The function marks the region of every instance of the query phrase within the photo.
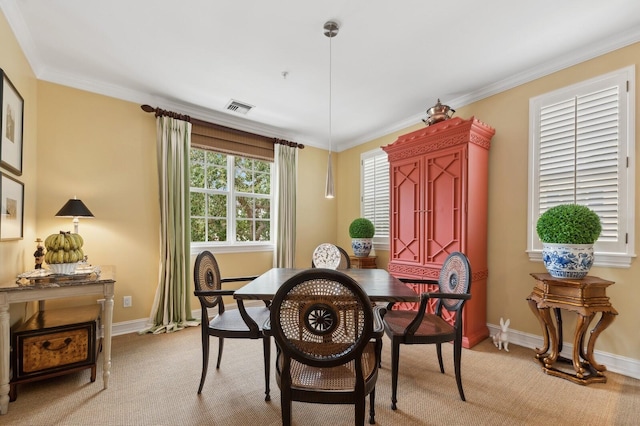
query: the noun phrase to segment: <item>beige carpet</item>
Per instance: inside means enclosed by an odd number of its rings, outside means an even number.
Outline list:
[[[102,390],[101,367],[95,383],[89,383],[89,370],[49,380],[18,386],[18,400],[9,404],[9,412],[0,418],[1,425],[280,425],[279,390],[272,373],[272,402],[264,402],[263,387],[262,345],[260,341],[227,340],[222,367],[216,372],[214,356],[202,395],[197,395],[201,365],[200,328],[191,328],[173,334],[116,336],[113,341],[112,371],[109,390]],[[463,350],[463,381],[467,402],[460,401],[454,379],[450,345],[444,346],[446,375],[439,374],[434,346],[402,346],[401,351],[398,411],[390,410],[389,343],[385,341],[382,369],[378,380],[376,406],[377,425],[640,425],[640,381],[608,372],[608,383],[583,386],[543,374],[530,349],[510,345],[511,352],[499,351],[487,340],[469,350]],[[293,417],[295,425],[353,425],[353,407],[293,403]],[[217,353],[217,344],[213,342],[212,351]]]

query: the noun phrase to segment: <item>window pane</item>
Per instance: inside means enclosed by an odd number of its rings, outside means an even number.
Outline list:
[[[254,218],[254,197],[246,197],[238,196],[236,199],[236,218]]]
[[[270,241],[270,223],[271,222],[267,221],[258,220],[257,222],[256,220],[256,240],[259,241]]]
[[[207,241],[218,241],[223,242],[227,240],[227,233],[226,229],[227,225],[227,221],[224,219],[210,219],[207,221],[208,227],[207,235],[208,237]]]
[[[236,241],[253,241],[253,222],[249,220],[237,220],[236,225]]]
[[[190,152],[190,186],[198,188],[204,188],[204,152],[201,150],[196,150],[192,149]]]
[[[256,198],[255,201],[255,215],[254,213],[255,218],[264,219],[270,219],[270,204],[271,204],[269,199],[264,199]]]
[[[224,154],[215,153],[211,152],[207,152],[206,158],[207,162],[206,167],[206,187],[210,189],[221,190],[227,190],[227,156]]]
[[[190,204],[191,216],[205,216],[205,194],[197,192],[191,192]]]
[[[201,218],[191,218],[191,242],[205,242],[205,220]]]
[[[214,195],[208,195],[207,199],[208,201],[208,216],[211,217],[222,218],[226,218],[227,214],[227,196],[220,194],[216,194]]]

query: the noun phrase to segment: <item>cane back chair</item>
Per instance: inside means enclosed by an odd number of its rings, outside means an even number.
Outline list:
[[[320,268],[337,269],[339,270],[351,268],[351,264],[350,257],[344,249],[335,245],[327,243],[323,243],[316,247],[312,256],[312,261],[311,268]]]
[[[211,252],[203,251],[196,258],[194,270],[194,281],[195,289],[194,294],[198,297],[201,307],[201,328],[203,364],[198,394],[202,392],[208,369],[210,337],[217,337],[219,342],[216,369],[220,367],[225,338],[262,339],[263,343],[265,372],[265,400],[270,401],[269,379],[270,375],[270,337],[263,332],[263,324],[269,320],[269,306],[245,307],[241,300],[237,301],[238,309],[225,309],[223,296],[231,296],[235,291],[222,289],[222,283],[249,281],[257,277],[221,278],[217,261]],[[217,307],[217,313],[210,321],[207,310]]]
[[[391,356],[392,368],[392,410],[397,409],[397,392],[399,361],[399,349],[401,344],[435,344],[440,370],[444,375],[444,369],[442,355],[442,343],[453,341],[453,351],[455,375],[460,398],[465,401],[460,372],[462,341],[462,327],[463,323],[462,310],[466,301],[470,299],[471,271],[469,262],[466,256],[459,252],[453,252],[447,257],[442,266],[438,280],[400,279],[406,283],[429,284],[438,284],[439,291],[433,293],[425,292],[421,294],[421,299],[418,311],[391,310],[393,303],[389,304],[385,315],[383,319],[385,332],[391,340],[392,350]],[[426,312],[429,299],[437,299],[433,313]],[[443,318],[443,313],[448,317],[454,316],[453,323]]]
[[[384,334],[380,312],[385,308],[373,307],[367,295],[354,280],[341,272],[323,268],[317,268],[303,271],[286,281],[275,295],[271,307],[269,331],[274,337],[277,349],[276,376],[281,393],[282,424],[286,426],[291,424],[292,401],[326,404],[355,404],[355,425],[363,425],[365,416],[365,396],[369,395],[369,423],[375,424],[375,388],[382,345],[381,338]]]

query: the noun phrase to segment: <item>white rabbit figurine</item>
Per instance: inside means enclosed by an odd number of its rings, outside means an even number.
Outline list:
[[[500,320],[500,324],[501,330],[496,333],[493,337],[493,341],[495,346],[500,350],[504,347],[505,351],[509,353],[508,344],[509,344],[508,339],[508,328],[510,324],[510,319],[506,319],[506,323],[501,316]]]

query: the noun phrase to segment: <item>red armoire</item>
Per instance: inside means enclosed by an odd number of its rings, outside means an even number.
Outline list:
[[[388,272],[400,278],[424,278],[437,279],[444,260],[451,252],[460,251],[469,258],[472,273],[471,292],[472,296],[465,306],[463,314],[463,346],[469,348],[488,337],[489,333],[486,323],[487,250],[488,172],[488,158],[491,139],[496,131],[473,117],[467,120],[455,117],[401,136],[393,143],[383,147],[388,156],[390,167],[391,203],[390,210],[391,232]],[[429,286],[414,285],[416,292],[426,291]],[[415,309],[416,305],[406,304],[400,308]]]

